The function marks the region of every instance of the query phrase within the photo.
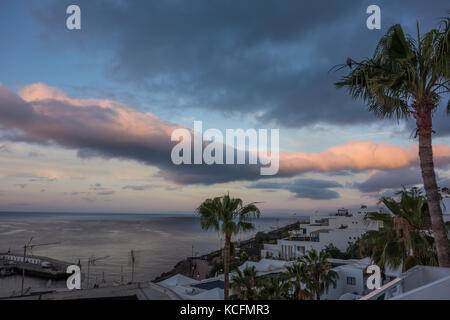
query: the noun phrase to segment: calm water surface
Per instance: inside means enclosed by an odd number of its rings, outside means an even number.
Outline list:
[[[9,249],[18,253],[23,252],[23,245],[33,238],[32,243],[36,244],[57,242],[58,244],[33,248],[32,254],[49,257],[75,263],[81,262],[83,271],[87,271],[87,260],[91,256],[107,258],[98,261],[90,269],[90,281],[105,281],[109,283],[123,279],[128,282],[131,278],[131,267],[129,261],[129,252],[133,249],[136,253],[135,280],[142,281],[152,280],[163,272],[168,271],[179,261],[192,254],[192,245],[194,254],[204,254],[217,249],[224,243],[217,233],[201,231],[199,219],[193,215],[179,214],[89,214],[59,213],[0,213],[0,252],[5,252]],[[302,219],[302,217],[277,218],[264,216],[255,221],[257,231],[266,231]],[[0,295],[10,294],[12,291],[20,289],[21,277],[0,278]],[[64,287],[66,282],[54,283],[34,278],[27,278],[25,286],[33,289],[51,287]],[[252,232],[235,237],[243,239],[250,237]]]

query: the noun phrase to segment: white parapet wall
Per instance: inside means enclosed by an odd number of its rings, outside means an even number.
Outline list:
[[[1,254],[0,256],[0,260],[11,261],[15,262],[19,262],[23,263],[24,261],[24,257],[19,255],[9,254]],[[26,263],[34,264],[39,265],[41,264],[41,259],[33,257],[26,257],[25,260]]]

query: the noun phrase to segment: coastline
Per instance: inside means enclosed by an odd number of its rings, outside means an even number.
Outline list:
[[[215,250],[203,255],[196,257],[189,257],[178,262],[175,265],[171,270],[164,272],[152,280],[150,282],[157,283],[167,279],[177,274],[181,274],[188,277],[191,277],[192,260],[206,260],[209,266],[211,264],[213,259],[220,257],[222,253],[222,249],[220,250]],[[259,255],[261,245],[256,241],[255,236],[253,236],[246,240],[238,242],[237,241],[233,241],[237,248],[248,253],[250,252],[249,256],[255,256]],[[266,232],[270,239],[276,240],[282,238],[282,234],[283,232],[295,230],[300,224],[305,222],[305,220],[299,218],[296,222],[288,224],[279,228]]]

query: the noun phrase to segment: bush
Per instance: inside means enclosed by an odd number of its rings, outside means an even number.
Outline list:
[[[420,263],[419,259],[413,256],[409,256],[407,257],[406,257],[404,262],[405,266],[405,271],[410,269],[415,266],[420,264]]]
[[[329,254],[330,258],[339,259],[346,259],[346,254],[342,252],[332,244],[330,244],[322,250]]]
[[[260,244],[268,242],[270,239],[269,235],[263,232],[257,232],[255,236],[255,241]]]
[[[214,264],[209,272],[209,277],[213,277],[215,276],[217,272],[222,273],[223,273],[223,269],[224,267],[222,262],[216,262]]]
[[[240,254],[240,259],[241,263],[247,261],[249,257],[248,258],[248,254],[244,251]]]

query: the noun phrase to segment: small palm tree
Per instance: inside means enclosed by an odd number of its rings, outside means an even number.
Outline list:
[[[336,286],[337,280],[340,276],[333,270],[331,270],[331,265],[326,259],[330,257],[325,251],[321,251],[319,254],[315,249],[311,249],[306,255],[301,258],[301,262],[305,264],[309,274],[311,283],[311,287],[316,296],[316,300],[320,300],[321,295],[324,291],[328,291],[330,285]]]
[[[282,274],[278,274],[280,275],[272,276],[268,277],[259,281],[258,286],[260,289],[258,293],[258,298],[265,300],[284,300],[288,298],[289,294],[290,284],[286,276]]]
[[[202,229],[207,230],[212,229],[220,232],[225,235],[225,243],[223,251],[224,269],[224,299],[228,301],[229,285],[230,246],[232,235],[236,235],[241,231],[245,232],[247,231],[254,230],[254,225],[251,220],[260,216],[260,212],[254,203],[244,205],[242,200],[238,198],[232,198],[228,195],[223,196],[205,200],[196,210],[198,215],[200,216]]]
[[[255,289],[257,272],[254,266],[250,267],[246,267],[243,272],[236,268],[236,274],[232,278],[232,285],[233,291],[237,293],[239,299],[253,300],[255,296]]]
[[[403,245],[404,241],[398,241],[394,227],[394,220],[389,214],[383,213],[368,213],[367,218],[376,221],[382,221],[384,226],[377,231],[371,230],[365,233],[360,240],[359,244],[361,253],[364,255],[369,255],[373,261],[384,269],[385,266],[390,266],[394,268],[398,267],[405,258],[406,256],[406,252]]]
[[[291,282],[294,288],[294,293],[293,295],[295,299],[300,300],[305,300],[305,299],[309,300],[313,299],[314,294],[313,293],[313,283],[311,280],[308,268],[306,264],[302,263],[295,263],[291,266],[287,266],[287,275],[292,279]]]
[[[399,200],[389,197],[383,197],[379,200],[391,211],[392,215],[373,212],[366,215],[366,219],[383,222],[383,227],[377,231],[370,231],[364,235],[360,243],[363,250],[370,255],[375,262],[384,268],[387,265],[394,268],[399,267],[403,262],[403,270],[405,271],[407,266],[405,262],[414,260],[423,265],[437,265],[437,258],[434,249],[434,240],[431,233],[431,221],[426,198],[421,193],[416,187],[409,190],[402,190],[396,194],[400,196]]]
[[[414,117],[416,124],[416,134],[419,138],[419,154],[421,170],[425,189],[440,266],[450,267],[450,253],[448,239],[443,220],[438,187],[435,174],[432,149],[432,117],[438,106],[441,96],[445,96],[450,90],[450,18],[445,18],[438,29],[432,29],[422,37],[417,24],[417,39],[405,35],[401,26],[397,24],[391,27],[380,41],[372,58],[357,62],[349,58],[346,65],[351,68],[351,72],[335,84],[338,88],[346,86],[354,99],[361,98],[368,104],[368,109],[377,116],[384,118],[406,119]],[[447,113],[450,113],[450,99],[447,104]]]

